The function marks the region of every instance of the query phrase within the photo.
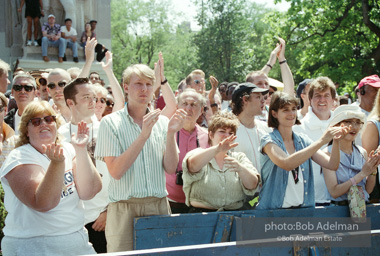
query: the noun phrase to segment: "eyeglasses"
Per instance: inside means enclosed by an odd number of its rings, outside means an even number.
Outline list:
[[[17,85],[13,85],[13,89],[18,92],[23,90],[22,89],[23,87],[26,92],[30,92],[34,90],[34,86],[30,85],[21,85],[15,84]]]
[[[344,121],[342,121],[345,125],[355,127],[355,126],[360,128],[362,127],[364,123],[360,121],[346,120]]]
[[[44,121],[48,124],[50,124],[56,121],[56,116],[46,116],[42,118],[33,118],[29,120],[30,124],[31,122],[33,126],[37,127],[41,125],[42,121]]]
[[[54,83],[50,83],[47,85],[49,89],[54,89],[56,86],[56,84]],[[57,83],[59,87],[65,87],[67,83],[63,81]]]
[[[106,99],[104,98],[96,98],[95,100],[96,104],[99,100],[102,104],[106,103]]]
[[[106,105],[109,106],[113,107],[114,105],[114,103],[110,101],[106,101]]]

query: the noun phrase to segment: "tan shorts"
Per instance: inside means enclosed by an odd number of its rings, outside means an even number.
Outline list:
[[[105,232],[107,243],[107,252],[117,252],[133,250],[134,245],[133,240],[134,235],[133,228],[134,218],[137,217],[157,215],[163,215],[170,214],[170,207],[167,198],[148,197],[146,198],[132,198],[128,200],[119,201],[108,205],[106,227]]]

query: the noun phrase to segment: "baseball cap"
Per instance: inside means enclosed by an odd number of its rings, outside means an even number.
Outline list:
[[[52,14],[51,14],[47,17],[49,18],[53,17],[54,18],[56,17]]]
[[[90,24],[93,23],[97,23],[97,21],[95,20],[90,20],[89,24],[90,22]]]
[[[302,91],[304,90],[306,86],[312,82],[312,79],[304,79],[298,86],[296,92],[298,98],[301,98]]]
[[[367,84],[373,87],[380,88],[380,79],[378,75],[372,75],[364,78],[360,81],[358,87],[359,89],[365,85]]]
[[[257,87],[256,85],[252,83],[246,82],[247,83],[242,83],[237,86],[234,91],[232,95],[232,100],[233,102],[237,100],[239,98],[245,93],[249,93],[256,92],[264,94],[268,93],[269,90],[267,89]]]

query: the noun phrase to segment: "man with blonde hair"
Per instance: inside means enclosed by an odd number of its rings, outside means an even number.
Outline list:
[[[7,88],[10,83],[8,76],[8,74],[10,71],[10,66],[5,62],[0,59],[0,92],[5,93],[7,90]]]
[[[110,203],[107,210],[107,223],[106,228],[107,252],[133,250],[133,221],[135,217],[153,215],[169,214],[170,212],[165,185],[165,173],[174,174],[178,163],[178,150],[175,141],[175,135],[182,127],[186,114],[185,110],[177,110],[169,122],[166,116],[160,115],[161,110],[150,111],[148,105],[152,99],[155,74],[153,70],[144,64],[137,64],[129,67],[123,72],[124,89],[128,94],[128,102],[123,109],[103,117],[99,129],[97,145],[95,152],[95,158],[105,162],[110,173],[109,194]],[[168,82],[162,72],[159,78],[162,85]]]

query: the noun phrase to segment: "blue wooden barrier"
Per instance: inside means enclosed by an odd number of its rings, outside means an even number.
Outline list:
[[[296,251],[290,247],[245,247],[237,246],[235,242],[228,242],[211,244],[207,244],[187,246],[171,247],[155,249],[138,250],[126,252],[111,253],[105,254],[109,256],[127,256],[131,255],[148,256],[156,256],[160,255],[171,256],[187,256],[191,255],[210,256],[229,256],[233,255],[238,256],[263,255],[321,255],[325,256],[330,255],[338,256],[357,255],[380,255],[380,230],[376,230],[371,236],[371,247],[358,247],[354,248],[344,247],[339,247],[323,248],[319,247],[311,248],[301,248]]]
[[[161,216],[141,217],[135,219],[134,228],[134,247],[136,250],[169,247],[204,244],[232,241],[236,241],[236,223],[234,220],[231,227],[231,216],[238,217],[245,217],[249,216],[260,217],[349,217],[349,208],[346,206],[331,206],[329,207],[305,208],[296,209],[264,210],[238,211],[222,212],[187,214],[178,214]],[[367,205],[367,217],[371,218],[371,230],[375,230],[380,229],[380,204],[374,205]],[[226,236],[229,232],[229,237]]]

